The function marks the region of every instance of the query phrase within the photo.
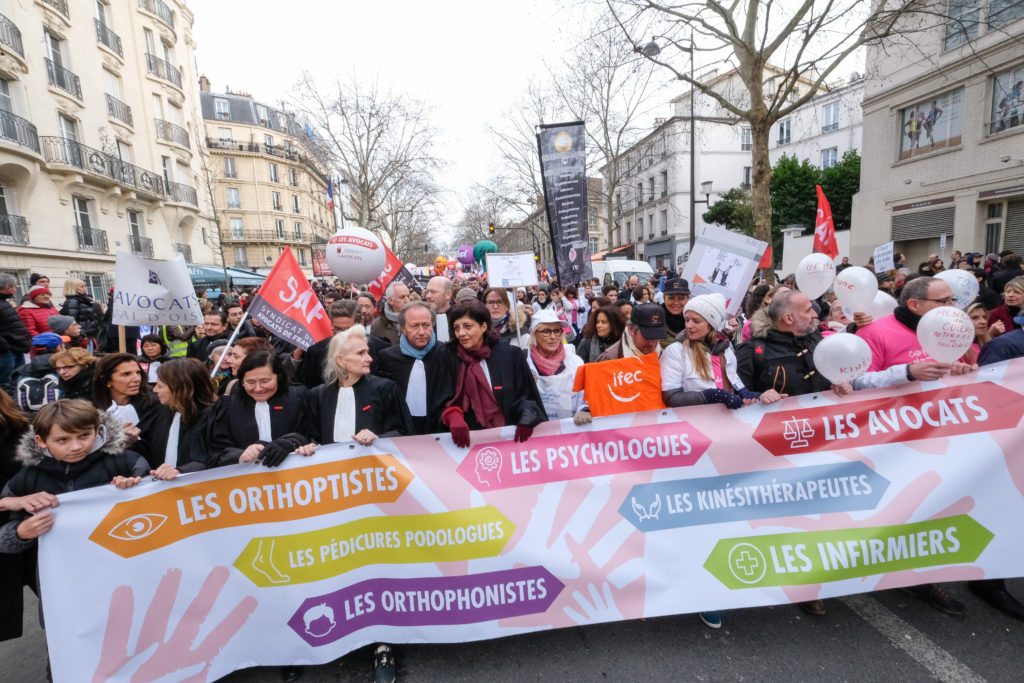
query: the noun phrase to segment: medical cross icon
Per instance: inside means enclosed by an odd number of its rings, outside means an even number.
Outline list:
[[[764,556],[758,548],[748,543],[742,543],[734,546],[729,555],[729,568],[734,577],[739,581],[746,584],[754,584],[759,582],[765,575],[767,564]]]

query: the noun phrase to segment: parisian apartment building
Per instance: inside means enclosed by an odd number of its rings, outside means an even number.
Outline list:
[[[117,251],[158,259],[170,259],[180,252],[188,263],[216,264],[217,236],[209,193],[204,189],[202,151],[204,141],[192,31],[193,15],[185,3],[174,0],[130,0],[83,2],[64,0],[6,0],[0,3],[0,271],[16,275],[23,291],[32,272],[48,276],[59,304],[59,290],[66,278],[84,279],[91,294],[102,301],[112,283]]]

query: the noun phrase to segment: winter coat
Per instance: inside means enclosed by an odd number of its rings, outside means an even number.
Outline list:
[[[0,641],[16,638],[22,636],[23,618],[23,592],[26,585],[34,588],[35,580],[34,557],[30,554],[14,554],[0,553]],[[21,437],[20,433],[9,432],[0,426],[0,491],[4,488],[8,482],[20,469],[20,465],[15,458],[15,450]],[[12,513],[0,511],[0,528],[8,522]]]
[[[31,337],[26,326],[19,313],[10,303],[10,296],[0,295],[0,353],[11,352],[17,354],[29,353],[31,347]]]
[[[190,358],[195,358],[204,363],[208,361],[211,351],[211,346],[215,341],[226,340],[231,336],[231,330],[225,327],[225,331],[218,335],[214,336],[206,336],[200,339],[190,341],[186,355]]]
[[[1011,331],[1019,326],[1015,325],[1013,321],[1014,317],[1020,315],[1020,308],[1011,311],[1007,305],[1004,303],[989,311],[989,325],[991,333],[991,326],[998,321],[1003,322],[1004,330],[1002,333],[992,333],[993,338],[997,337],[1001,334]]]
[[[1024,356],[1024,330],[1018,328],[1007,332],[992,340],[983,346],[977,361],[978,365],[982,366]]]
[[[57,309],[51,305],[44,307],[38,305],[31,301],[22,304],[17,311],[27,330],[29,335],[29,339],[41,333],[51,331],[48,322],[49,318],[59,314]]]
[[[88,294],[77,293],[66,299],[60,313],[72,317],[80,326],[82,335],[89,338],[98,337],[101,321],[100,317],[97,313],[95,302]]]
[[[510,345],[506,342],[500,341],[491,346],[491,357],[486,361],[492,391],[503,414],[506,425],[522,425],[534,426],[548,419],[541,397],[526,360],[526,351]],[[445,348],[456,368],[456,383],[458,368],[461,363],[452,345],[446,345]],[[465,417],[470,429],[482,429],[472,412],[466,412]]]
[[[822,338],[818,331],[799,337],[790,332],[779,331],[773,328],[769,330],[764,338],[753,338],[736,348],[737,373],[746,388],[757,393],[772,389],[791,396],[824,391],[831,388],[831,382],[817,371],[813,362],[813,351]]]
[[[411,417],[414,434],[430,434],[448,431],[441,421],[441,416],[454,394],[457,370],[453,357],[445,351],[443,345],[437,344],[423,359],[427,390],[426,416]],[[407,394],[410,376],[416,359],[402,353],[400,345],[396,344],[380,353],[377,376],[396,382],[403,399]]]
[[[66,381],[62,377],[58,382],[58,388],[60,392],[60,398],[65,399],[83,399],[91,402],[92,396],[93,365],[82,368],[78,373]]]
[[[227,465],[237,463],[243,451],[252,444],[267,445],[268,441],[260,440],[255,414],[256,402],[240,387],[231,394],[223,398],[215,405],[208,432],[205,448],[207,455],[206,460],[211,467]],[[267,401],[270,409],[271,439],[275,440],[287,437],[300,437],[289,439],[289,445],[293,449],[310,442],[307,436],[309,430],[309,413],[303,408],[308,390],[302,385],[279,387],[278,392]]]
[[[584,361],[575,352],[571,345],[565,345],[565,359],[558,371],[554,375],[545,376],[541,375],[534,364],[531,354],[527,351],[526,358],[544,408],[549,420],[558,420],[572,417],[584,406],[583,391],[574,392],[573,387],[578,369],[584,365]]]
[[[176,469],[183,473],[203,470],[209,466],[205,445],[211,417],[213,413],[213,405],[198,410],[191,424],[185,425],[183,421],[179,429]],[[142,432],[141,438],[147,445],[145,457],[151,468],[155,469],[166,461],[166,448],[175,412],[169,407],[158,403],[154,408],[151,416],[145,425],[139,425]]]
[[[401,332],[398,326],[397,319],[393,321],[387,317],[391,310],[386,302],[381,315],[375,318],[370,327],[370,333],[374,336],[386,340],[391,345],[399,344],[398,343]]]
[[[364,376],[353,385],[356,415],[354,434],[366,429],[381,437],[411,434],[413,429],[404,398],[395,382],[368,374]],[[322,384],[309,393],[305,401],[305,407],[310,421],[309,436],[313,442],[322,444],[349,441],[352,435],[334,435],[334,427],[340,387],[336,381],[329,384]]]
[[[126,450],[127,438],[121,426],[113,416],[100,411],[100,427],[95,450],[79,462],[69,463],[57,460],[35,442],[35,431],[31,429],[22,437],[17,449],[17,458],[23,467],[4,487],[0,497],[23,496],[42,491],[57,495],[73,491],[109,484],[115,476],[135,477],[147,474],[150,469],[145,460],[135,452]],[[30,515],[24,512],[12,513],[10,520],[0,528],[0,552],[15,553],[22,552],[34,546],[36,539],[24,540],[18,537],[16,531],[19,524]]]

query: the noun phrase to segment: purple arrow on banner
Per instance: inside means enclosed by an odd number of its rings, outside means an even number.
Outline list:
[[[326,645],[360,629],[375,625],[412,626],[478,623],[546,611],[565,585],[543,567],[527,567],[473,575],[452,577],[372,579],[349,586],[332,593],[306,599],[288,622],[289,626],[312,647]]]

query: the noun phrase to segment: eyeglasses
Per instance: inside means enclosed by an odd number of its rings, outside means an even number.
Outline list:
[[[257,380],[251,380],[247,379],[243,381],[244,387],[250,389],[258,387],[265,388],[269,386],[276,381],[276,377],[274,378],[265,378]]]
[[[942,304],[943,305],[949,305],[953,304],[954,300],[954,296],[950,296],[941,299],[927,298],[921,299],[924,301],[928,301]]]
[[[535,334],[541,334],[551,336],[563,334],[563,330],[560,328],[553,329],[545,328],[539,328],[535,330]]]
[[[506,303],[504,300],[488,300],[484,303],[489,306],[502,305]]]
[[[63,370],[68,370],[73,369],[78,366],[74,365],[66,365],[64,366],[57,366],[56,365],[55,370],[59,372]]]

